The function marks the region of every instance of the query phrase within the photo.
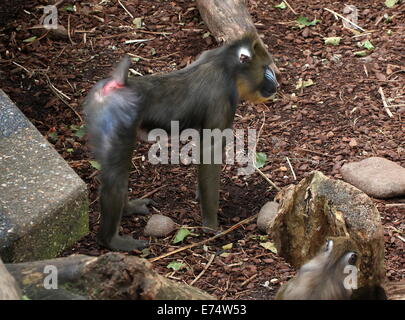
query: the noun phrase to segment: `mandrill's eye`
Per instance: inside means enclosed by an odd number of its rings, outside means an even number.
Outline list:
[[[240,62],[243,63],[247,63],[250,59],[250,57],[246,55],[242,54],[240,56]]]
[[[333,247],[333,241],[331,240],[327,240],[325,246],[325,252],[329,252],[332,251]]]
[[[239,62],[242,64],[244,64],[251,61],[252,60],[252,56],[251,52],[247,48],[241,47],[238,52]]]
[[[355,265],[357,261],[358,256],[357,255],[355,252],[353,252],[349,253],[349,254],[347,262],[348,260],[348,264],[353,265]]]

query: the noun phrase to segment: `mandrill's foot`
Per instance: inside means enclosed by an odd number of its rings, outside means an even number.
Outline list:
[[[132,238],[132,236],[121,236],[115,235],[111,240],[107,242],[98,238],[98,243],[102,246],[109,248],[110,250],[117,251],[123,251],[130,252],[134,250],[142,250],[149,246],[149,242],[145,240],[137,240]]]
[[[218,221],[216,216],[214,219],[207,219],[203,218],[203,231],[206,233],[214,234],[218,232]]]
[[[146,198],[144,199],[136,199],[129,201],[125,207],[123,212],[123,216],[138,215],[146,215],[150,213],[148,207],[146,206],[151,205],[156,205],[156,204],[152,199]]]

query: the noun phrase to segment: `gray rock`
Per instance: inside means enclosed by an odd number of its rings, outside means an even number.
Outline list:
[[[53,258],[88,233],[88,215],[87,186],[65,161],[4,93],[0,89],[0,255],[5,262],[20,262]]]
[[[277,202],[273,201],[269,201],[262,207],[258,215],[257,220],[257,225],[259,230],[263,232],[266,232],[268,225],[273,222],[272,221],[275,217],[277,213],[279,205]]]
[[[164,237],[168,235],[174,231],[176,227],[176,225],[174,221],[170,218],[159,214],[155,214],[150,217],[150,218],[144,230],[144,234],[148,236],[159,237]]]
[[[401,196],[405,196],[405,168],[389,160],[379,157],[372,157],[360,161],[345,164],[340,170],[344,180],[349,183],[358,188],[370,196],[383,199]]]

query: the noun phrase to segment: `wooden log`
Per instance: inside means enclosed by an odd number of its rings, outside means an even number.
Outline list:
[[[21,296],[21,292],[15,280],[6,268],[1,259],[0,260],[0,300],[19,300]]]
[[[237,39],[247,33],[253,33],[258,34],[250,15],[247,9],[245,0],[197,0],[197,6],[202,17],[214,37],[220,42],[225,42]]]
[[[387,295],[389,300],[405,300],[405,280],[402,280],[398,282],[390,282],[386,285],[386,289]]]
[[[27,298],[35,300],[46,299],[106,299],[161,300],[185,300],[214,299],[212,296],[196,288],[167,279],[152,270],[152,266],[147,260],[132,256],[128,256],[120,253],[108,253],[99,257],[91,257],[83,255],[77,255],[49,260],[5,265],[8,270],[18,282]],[[57,271],[57,289],[46,289],[45,283],[51,274],[43,272],[47,266]]]
[[[239,39],[246,34],[255,34],[260,41],[262,41],[257,31],[253,21],[246,7],[246,0],[197,0],[197,6],[201,16],[210,31],[218,42],[227,42]],[[279,77],[281,73],[273,61],[269,65]],[[264,48],[267,47],[263,44]]]

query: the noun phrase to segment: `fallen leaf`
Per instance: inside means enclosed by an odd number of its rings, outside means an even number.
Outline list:
[[[306,17],[302,16],[301,16],[297,18],[296,22],[298,27],[301,29],[308,26],[313,26],[317,24],[317,23],[321,21],[322,20],[315,19],[311,21],[309,21]]]
[[[286,5],[284,1],[283,1],[279,4],[274,6],[274,8],[282,9],[286,9],[287,6]]]
[[[91,160],[89,162],[92,167],[98,170],[101,170],[101,163],[100,165],[97,161]]]
[[[167,266],[167,268],[172,269],[175,271],[177,271],[185,267],[185,264],[181,263],[182,262],[172,261],[174,262],[170,262]]]
[[[263,167],[267,160],[267,156],[266,154],[262,152],[258,152],[257,154],[256,152],[256,158],[255,167],[259,169]]]
[[[132,21],[135,26],[135,28],[140,29],[142,26],[142,18],[138,17],[136,18],[134,18],[133,21]]]
[[[72,12],[76,12],[76,6],[71,4],[68,4],[67,6],[62,9],[63,10]]]
[[[326,45],[330,45],[337,46],[340,44],[341,37],[326,37],[325,39],[324,37],[324,42]]]
[[[368,50],[374,50],[374,48],[375,48],[371,42],[372,41],[367,40],[363,42],[362,45],[362,46]]]
[[[203,39],[207,38],[211,35],[210,32],[205,32],[207,33],[204,33],[202,37]]]
[[[296,85],[296,89],[299,89],[307,87],[314,85],[314,81],[313,83],[312,79],[305,80],[299,79],[299,80]]]
[[[150,249],[148,248],[146,248],[142,250],[141,253],[140,257],[145,258],[151,254]]]
[[[269,250],[274,253],[277,254],[277,250],[274,244],[275,243],[270,242],[266,242],[264,243],[260,243],[261,246],[268,250]]]
[[[23,40],[23,42],[28,43],[30,43],[36,40],[37,38],[38,37],[34,36]]]
[[[180,229],[179,229],[174,238],[173,243],[174,244],[181,242],[189,235],[190,235],[190,231],[187,229],[182,228]]]
[[[367,51],[365,50],[360,51],[354,52],[354,55],[359,57],[363,57],[367,55]]]
[[[398,0],[386,0],[385,3],[385,4],[388,8],[392,8],[394,6],[398,3]]]

